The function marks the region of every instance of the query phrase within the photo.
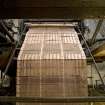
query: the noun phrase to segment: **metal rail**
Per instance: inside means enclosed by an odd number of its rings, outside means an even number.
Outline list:
[[[21,97],[7,96],[0,96],[0,102],[16,102],[31,103],[80,103],[95,102],[105,102],[105,97],[104,96],[94,97],[70,97],[66,98],[60,97],[51,97],[53,98],[45,97]]]

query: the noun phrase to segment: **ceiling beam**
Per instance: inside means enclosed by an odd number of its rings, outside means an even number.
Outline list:
[[[71,0],[2,0],[0,3],[0,18],[35,18],[40,19],[45,18],[65,19],[73,18],[74,19],[94,18],[105,18],[105,1],[103,0]]]
[[[19,8],[24,7],[90,7],[88,8],[93,7],[91,8],[98,7],[105,7],[105,1],[103,0],[3,0],[0,2],[0,6],[7,8],[8,7],[21,7]]]

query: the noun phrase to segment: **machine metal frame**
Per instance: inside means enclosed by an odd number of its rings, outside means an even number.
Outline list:
[[[84,103],[89,102],[105,102],[105,97],[104,96],[100,96],[99,98],[99,96],[91,97],[74,97],[64,98],[58,97],[54,98],[40,97],[22,97],[8,96],[0,96],[0,102],[23,102],[34,103],[32,102],[39,103],[71,103],[86,102]],[[5,73],[3,74],[6,74],[9,66],[8,65],[10,65],[10,62],[13,60],[14,54],[18,45],[17,43],[14,49],[13,54],[12,54],[9,62],[7,66],[5,70]],[[93,61],[96,67],[97,72],[99,75],[101,81],[104,86],[104,83],[100,74],[98,70],[98,68],[95,62],[95,60],[93,56],[91,55]],[[88,49],[90,54],[91,54],[91,53],[86,42],[86,41],[82,35],[82,34],[80,31],[81,36],[82,36],[85,43]],[[22,35],[24,32],[23,30],[23,32]],[[65,21],[66,23],[66,20]]]

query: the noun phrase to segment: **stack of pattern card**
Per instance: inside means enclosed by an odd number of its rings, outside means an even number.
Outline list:
[[[47,26],[33,26],[29,28],[29,30],[26,35],[17,60],[17,74],[16,93],[17,97],[23,96],[30,97],[73,97],[84,96],[88,96],[87,79],[87,70],[86,57],[79,41],[79,39],[77,34],[73,27],[65,26],[54,26],[49,26],[45,25]],[[38,104],[47,105],[64,105],[64,103],[17,103],[17,105],[40,105]],[[69,103],[66,105],[87,105],[84,103]]]

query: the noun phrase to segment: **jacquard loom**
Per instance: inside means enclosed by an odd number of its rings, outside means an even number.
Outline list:
[[[53,24],[47,25],[49,24],[43,24],[39,25],[35,24],[31,25],[26,35],[24,41],[19,54],[17,62],[17,67],[16,88],[16,96],[19,97],[23,96],[30,97],[61,97],[65,98],[70,97],[84,96],[88,96],[87,77],[87,70],[86,57],[79,41],[78,35],[77,34],[73,27],[69,24],[67,25]],[[86,103],[71,103],[67,105],[86,105]],[[52,105],[60,105],[60,103],[52,104],[54,103],[47,103],[45,104]],[[27,103],[27,105],[35,105],[38,103]],[[26,103],[17,103],[17,105],[26,105]]]

